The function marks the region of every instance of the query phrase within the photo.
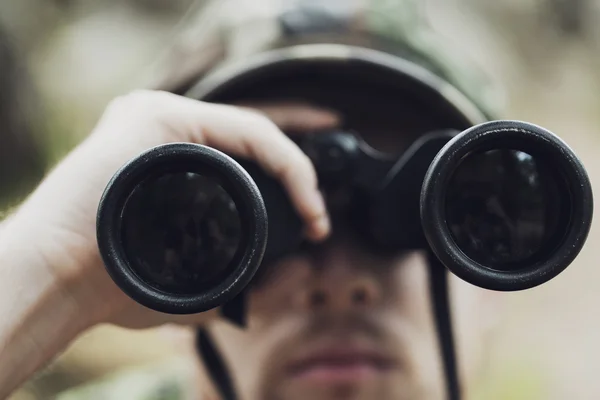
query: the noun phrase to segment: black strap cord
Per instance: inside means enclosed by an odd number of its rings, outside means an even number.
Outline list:
[[[446,379],[447,396],[448,400],[460,400],[461,394],[457,366],[457,359],[455,351],[454,339],[450,311],[450,304],[448,282],[448,272],[446,268],[430,250],[428,253],[430,285],[430,294],[435,320],[437,327],[438,340],[442,354],[443,365]]]
[[[236,400],[237,398],[231,378],[224,361],[221,355],[216,347],[212,338],[207,330],[203,328],[198,328],[196,335],[196,345],[197,351],[205,364],[205,366],[212,380],[221,394],[223,400]]]

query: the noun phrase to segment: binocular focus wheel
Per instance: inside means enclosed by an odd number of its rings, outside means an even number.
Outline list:
[[[220,151],[201,145],[186,143],[173,143],[152,148],[127,163],[115,174],[103,193],[97,214],[97,236],[99,248],[108,273],[121,289],[138,303],[158,311],[173,314],[187,314],[203,312],[226,303],[234,298],[249,284],[261,263],[267,243],[267,213],[260,191],[251,177],[237,162]],[[163,261],[169,257],[177,257],[172,266],[166,267]],[[170,245],[181,252],[166,253]],[[168,238],[165,227],[172,228],[173,235]],[[203,201],[211,195],[219,201]],[[155,227],[156,221],[167,224]],[[213,219],[206,222],[207,215]],[[182,253],[187,257],[184,263]],[[131,218],[137,219],[129,224]]]
[[[570,148],[554,134],[536,125],[518,121],[492,121],[472,127],[450,140],[436,156],[427,172],[422,186],[420,211],[423,230],[430,246],[440,261],[456,275],[466,281],[483,288],[504,291],[522,290],[539,285],[555,277],[571,263],[582,249],[590,229],[593,211],[593,197],[590,182],[584,167]],[[496,186],[494,197],[483,195],[469,203],[469,191],[486,186],[480,179],[483,173],[475,168],[479,156],[488,154],[492,157],[512,157],[522,166],[539,168],[528,179],[531,186],[539,189],[534,196],[527,195],[527,189],[520,194],[511,192],[507,187],[518,188],[516,184],[507,184],[500,189]],[[510,234],[521,239],[527,235],[537,244],[528,249],[510,252]],[[517,213],[519,221],[501,216],[498,206],[498,197],[509,198],[508,204],[513,209],[522,207]],[[469,218],[487,222],[469,231]],[[536,221],[520,231],[511,228],[525,226],[524,222]],[[509,238],[501,247],[494,238]],[[497,163],[489,174],[501,174]],[[456,184],[470,180],[471,186]],[[467,170],[469,178],[460,180]],[[466,210],[459,218],[456,214],[462,210]],[[499,231],[512,224],[503,234]],[[534,205],[538,203],[543,210],[538,210]],[[519,203],[518,196],[528,204]],[[533,228],[541,228],[533,234]],[[536,203],[531,197],[538,198]]]

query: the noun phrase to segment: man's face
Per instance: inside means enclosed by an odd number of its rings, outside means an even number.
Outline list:
[[[209,327],[225,360],[241,400],[352,399],[436,400],[445,398],[444,379],[431,307],[427,265],[423,253],[414,251],[385,256],[370,250],[343,217],[333,217],[332,234],[326,242],[312,246],[267,267],[267,272],[249,293],[248,324],[243,330],[225,322],[214,323]],[[482,330],[489,322],[481,316],[490,311],[482,297],[487,293],[454,278],[451,282],[452,303],[463,382],[472,376],[481,352]],[[427,122],[418,127],[418,121],[396,120],[387,113],[374,119],[389,122],[375,130],[372,123],[367,130],[364,121],[345,120],[344,127],[361,133],[366,142],[381,150],[404,151],[418,129],[431,130]],[[401,126],[410,127],[411,134],[401,135]]]
[[[415,252],[383,256],[375,253],[361,243],[360,237],[342,220],[333,219],[333,233],[327,242],[308,248],[268,267],[268,272],[249,294],[248,328],[239,329],[226,323],[215,324],[211,329],[224,356],[241,398],[247,400],[393,399],[398,400],[444,399],[443,378],[429,294],[427,265],[423,253]],[[473,320],[479,311],[481,291],[454,280],[454,319],[467,329],[460,333],[466,344],[460,366],[474,366],[472,354],[480,346],[479,327]]]
[[[434,332],[428,307],[426,269],[421,254],[413,253],[395,257],[378,257],[362,249],[357,239],[337,231],[329,242],[321,248],[291,257],[273,266],[273,272],[250,296],[249,327],[244,331],[224,326],[214,326],[214,332],[242,393],[249,399],[423,399],[439,398],[439,377]]]
[[[272,266],[271,272],[250,295],[248,328],[242,330],[223,323],[212,326],[212,332],[225,358],[242,399],[254,400],[337,399],[412,399],[443,399],[443,379],[429,300],[427,269],[423,255],[416,252],[396,256],[380,257],[362,247],[359,240],[346,229],[334,229],[333,236],[327,243],[312,250],[292,256]],[[474,366],[473,354],[481,343],[478,325],[471,319],[481,315],[478,293],[465,286],[458,290],[455,297],[454,318],[471,329],[462,333],[466,347],[462,353],[462,363]]]

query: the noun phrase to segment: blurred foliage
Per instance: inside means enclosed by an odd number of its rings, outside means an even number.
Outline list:
[[[502,371],[496,371],[495,375],[496,379],[484,385],[477,387],[471,395],[472,400],[546,400],[550,397],[548,391],[551,386],[544,372],[539,370],[539,363],[529,360],[519,359],[519,362],[513,362],[502,365]]]
[[[12,206],[27,194],[42,177],[45,167],[45,137],[42,130],[41,120],[44,114],[35,92],[27,69],[15,45],[4,31],[0,29],[0,189],[0,210]]]
[[[136,69],[144,67],[162,47],[179,20],[186,12],[193,0],[138,0],[97,2],[88,0],[5,0],[0,3],[0,117],[3,131],[0,143],[0,210],[15,206],[29,193],[46,172],[85,136],[94,125],[106,103],[113,97],[139,86]]]

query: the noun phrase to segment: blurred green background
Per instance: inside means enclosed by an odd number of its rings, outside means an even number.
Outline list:
[[[40,99],[35,115],[35,137],[41,148],[42,170],[50,167],[90,132],[110,98],[142,85],[144,72],[170,42],[190,7],[202,5],[192,0],[0,0],[0,25],[10,35],[11,43],[23,63],[23,73],[30,73],[32,98]],[[423,2],[433,26],[448,42],[480,63],[506,87],[507,109],[504,118],[526,120],[549,128],[567,141],[585,163],[594,185],[600,184],[600,0],[429,0]],[[489,354],[492,369],[483,376],[472,400],[531,400],[600,399],[600,387],[595,364],[600,357],[600,317],[595,309],[600,305],[600,270],[596,264],[600,255],[597,223],[594,223],[588,244],[576,262],[558,278],[541,287],[521,293],[508,294],[511,312]],[[103,326],[86,333],[62,355],[14,396],[13,400],[48,399],[61,390],[130,367],[157,363],[178,358],[177,350],[167,343],[162,330],[132,331]],[[23,197],[41,176],[37,171],[24,187],[14,187],[15,196],[1,204],[4,208]]]

